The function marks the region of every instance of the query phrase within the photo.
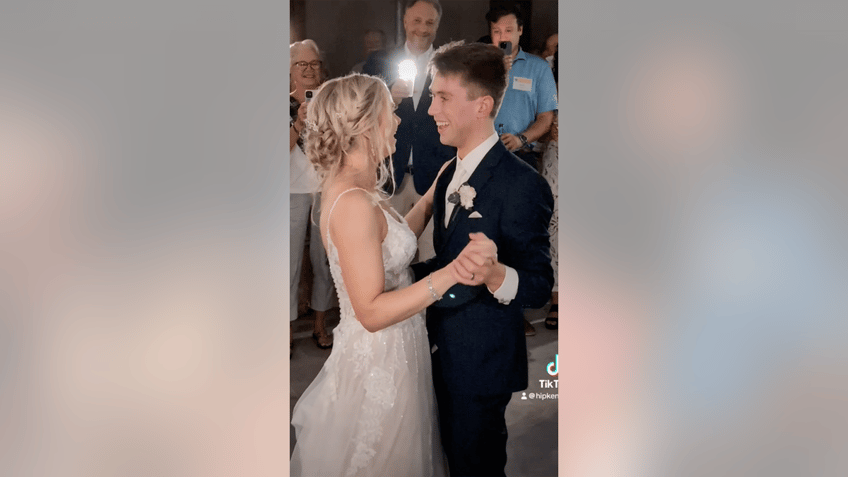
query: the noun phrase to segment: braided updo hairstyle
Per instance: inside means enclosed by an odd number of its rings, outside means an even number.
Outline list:
[[[391,154],[390,139],[394,131],[390,127],[394,106],[388,87],[377,77],[359,74],[353,74],[328,81],[321,86],[307,107],[307,126],[305,130],[305,153],[317,170],[323,187],[328,178],[335,176],[344,165],[347,153],[361,147],[373,159],[377,177],[376,190],[381,192],[387,181],[393,181],[392,160],[382,160]]]

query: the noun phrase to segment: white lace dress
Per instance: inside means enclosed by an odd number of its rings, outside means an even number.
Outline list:
[[[328,255],[332,274],[340,300],[341,320],[334,332],[334,348],[322,369],[294,407],[292,419],[297,441],[292,455],[291,476],[442,476],[446,474],[438,427],[431,371],[430,353],[423,312],[374,334],[365,330],[355,316],[341,273],[337,250],[328,236]],[[384,210],[388,225],[388,233],[382,245],[386,292],[408,286],[414,281],[410,265],[416,250],[417,239],[405,221]],[[335,202],[328,215],[331,221]]]

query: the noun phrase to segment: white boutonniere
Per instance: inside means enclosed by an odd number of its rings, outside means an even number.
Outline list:
[[[471,210],[473,207],[473,200],[476,196],[476,192],[474,188],[467,183],[463,183],[458,190],[460,201],[460,205],[467,210]]]

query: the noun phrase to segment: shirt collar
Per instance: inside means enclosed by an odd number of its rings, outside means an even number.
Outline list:
[[[420,55],[416,55],[412,53],[408,46],[408,42],[404,42],[404,48],[405,54],[409,57],[417,61],[423,58],[427,59],[429,61],[430,57],[434,54],[434,48],[432,44],[430,46],[425,52]]]
[[[466,171],[466,178],[470,177],[476,169],[490,149],[496,144],[499,139],[498,133],[494,133],[486,139],[480,144],[467,154],[466,158],[458,159],[457,164],[457,169],[461,169]]]
[[[520,59],[523,60],[527,60],[527,53],[520,47],[519,46],[519,50],[514,60],[512,61],[514,62]]]

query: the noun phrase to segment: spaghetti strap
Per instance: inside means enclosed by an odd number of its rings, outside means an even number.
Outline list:
[[[330,242],[330,226],[329,226],[332,214],[336,205],[341,197],[345,194],[351,191],[356,190],[361,190],[365,192],[370,195],[368,191],[362,188],[356,187],[344,191],[338,195],[331,207],[327,217],[327,233],[328,245]]]

